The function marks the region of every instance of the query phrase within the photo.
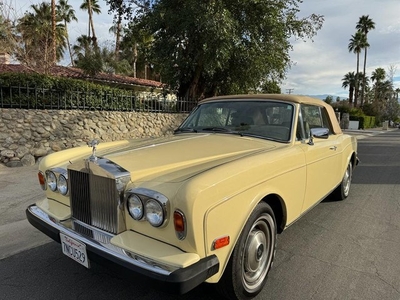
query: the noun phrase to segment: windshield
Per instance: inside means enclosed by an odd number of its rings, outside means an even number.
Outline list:
[[[176,133],[189,132],[212,132],[236,134],[259,137],[279,141],[288,142],[291,136],[294,108],[293,104],[280,101],[269,100],[263,101],[243,101],[237,100],[225,101],[207,102],[198,106],[189,116],[176,131]]]

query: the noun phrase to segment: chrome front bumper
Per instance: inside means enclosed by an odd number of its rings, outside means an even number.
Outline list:
[[[153,262],[143,257],[136,255],[110,243],[111,238],[115,235],[97,229],[82,223],[78,221],[77,225],[84,228],[83,232],[91,232],[90,236],[73,230],[72,223],[76,221],[69,220],[61,222],[54,219],[34,204],[27,208],[26,213],[28,221],[35,227],[59,243],[60,243],[60,232],[65,234],[85,244],[88,254],[90,260],[98,261],[101,263],[104,259],[131,271],[166,283],[166,288],[174,293],[182,294],[187,292],[203,282],[208,278],[217,273],[219,269],[219,261],[215,255],[204,258],[186,268],[178,268]]]

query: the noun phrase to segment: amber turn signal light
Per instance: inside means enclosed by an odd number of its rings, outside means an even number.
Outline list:
[[[178,238],[178,239],[183,240],[186,236],[186,220],[184,215],[182,211],[176,210],[174,213],[174,226],[176,234]]]
[[[229,236],[225,236],[214,240],[212,245],[212,249],[215,250],[226,246],[229,245],[230,241],[230,237]]]
[[[42,172],[38,172],[38,177],[39,183],[42,189],[45,190],[46,188],[46,180],[44,174]]]

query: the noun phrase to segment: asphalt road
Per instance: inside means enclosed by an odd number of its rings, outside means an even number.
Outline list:
[[[400,129],[358,140],[361,163],[354,172],[353,181],[349,198],[341,202],[325,200],[279,236],[277,256],[266,286],[257,299],[342,299],[400,300],[400,196]],[[220,299],[212,285],[204,284],[183,296],[170,295],[154,287],[154,283],[143,278],[126,276],[94,263],[91,269],[86,269],[63,255],[59,244],[51,242],[25,221],[24,209],[29,204],[40,198],[42,194],[36,180],[36,167],[23,168],[13,172],[0,166],[0,299],[122,299]]]

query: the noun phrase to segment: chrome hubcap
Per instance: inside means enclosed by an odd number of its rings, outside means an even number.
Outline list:
[[[351,180],[350,166],[348,166],[345,173],[343,180],[343,186],[344,190],[343,191],[346,197],[349,193],[350,188]]]
[[[273,256],[275,240],[275,231],[273,219],[268,215],[262,215],[255,222],[247,238],[244,250],[243,271],[243,283],[246,290],[250,292],[258,287],[263,281],[266,276],[270,266]]]

